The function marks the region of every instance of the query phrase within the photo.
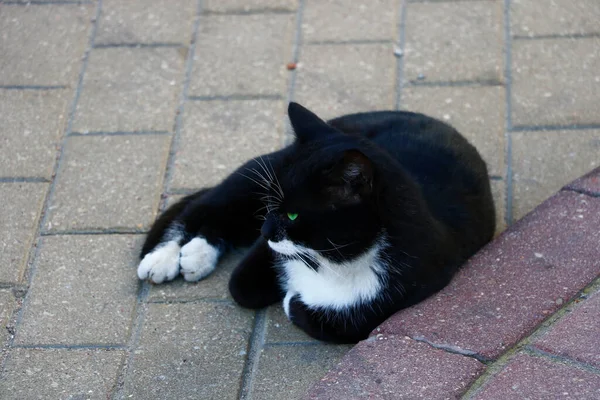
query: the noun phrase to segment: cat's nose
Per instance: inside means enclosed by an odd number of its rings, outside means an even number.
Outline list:
[[[261,228],[261,233],[263,237],[267,240],[275,241],[279,241],[283,236],[280,227],[275,218],[268,218],[263,224]]]

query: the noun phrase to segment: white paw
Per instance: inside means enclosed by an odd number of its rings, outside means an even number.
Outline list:
[[[138,277],[142,280],[147,279],[158,284],[166,280],[172,280],[179,274],[179,255],[181,247],[179,245],[177,241],[169,241],[156,248],[144,257],[138,267]]]
[[[181,267],[180,271],[186,281],[197,281],[209,275],[215,268],[218,261],[219,254],[219,250],[215,247],[209,244],[204,238],[196,237],[181,248],[181,251],[179,261]]]

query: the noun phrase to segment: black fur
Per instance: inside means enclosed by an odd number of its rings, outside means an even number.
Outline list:
[[[155,223],[144,246],[142,257],[158,244],[170,223],[177,222],[183,226],[186,234],[181,244],[197,235],[205,237],[209,243],[221,247],[254,245],[232,275],[229,286],[233,299],[244,307],[260,308],[281,300],[285,294],[281,284],[281,273],[277,266],[285,257],[272,252],[266,241],[287,238],[317,251],[324,257],[337,262],[350,260],[364,253],[383,237],[386,243],[381,255],[388,265],[382,289],[374,300],[340,310],[309,308],[298,295],[290,301],[290,319],[310,335],[321,340],[336,342],[355,342],[367,337],[370,331],[396,311],[416,303],[444,287],[462,264],[492,238],[495,228],[495,215],[486,166],[475,148],[449,125],[423,115],[409,112],[376,112],[347,115],[326,123],[299,105],[291,102],[288,115],[298,139],[289,147],[248,162],[217,186],[187,197],[166,211]],[[273,181],[266,191],[253,169]],[[265,201],[269,204],[264,222],[258,219]],[[306,268],[319,268],[306,259]],[[286,213],[299,214],[292,222]],[[284,199],[278,198],[280,188]]]

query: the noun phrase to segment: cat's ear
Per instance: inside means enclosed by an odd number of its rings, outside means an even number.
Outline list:
[[[294,102],[290,102],[288,108],[288,115],[295,134],[298,140],[302,142],[307,142],[316,138],[333,130],[328,124],[313,113],[299,104]]]
[[[364,198],[368,196],[372,192],[373,186],[374,168],[372,162],[368,157],[358,150],[347,150],[338,164],[328,172],[329,177],[334,184],[329,188],[329,193],[334,197],[334,201],[348,204],[360,202]]]

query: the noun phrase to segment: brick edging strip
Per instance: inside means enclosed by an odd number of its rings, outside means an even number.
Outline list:
[[[396,313],[373,332],[370,338],[356,345],[339,364],[309,391],[307,397],[311,399],[457,398],[486,370],[486,365],[496,360],[530,334],[545,320],[563,307],[600,274],[600,167],[568,185],[500,235],[472,258],[445,289],[419,304]]]

